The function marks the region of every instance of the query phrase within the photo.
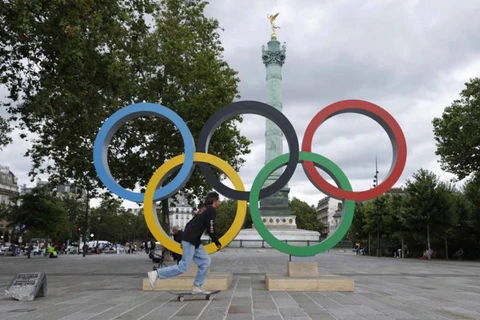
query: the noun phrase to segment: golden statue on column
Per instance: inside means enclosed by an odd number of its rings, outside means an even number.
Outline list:
[[[276,39],[275,29],[280,29],[280,27],[275,26],[274,22],[277,17],[279,14],[279,12],[274,15],[268,15],[267,13],[267,18],[269,19],[272,29],[272,37],[275,37]]]

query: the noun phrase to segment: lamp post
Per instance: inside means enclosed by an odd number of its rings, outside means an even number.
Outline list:
[[[380,227],[379,222],[380,224],[379,209],[379,198],[377,197],[375,201],[376,207],[376,223],[377,243],[377,257],[381,257],[380,242],[380,238],[379,231]],[[374,182],[374,189],[378,184],[378,173],[379,173],[377,165],[377,158],[376,156],[375,163],[375,171],[376,171],[373,182]]]
[[[97,238],[96,249],[98,255],[99,252],[99,227],[101,219],[101,215],[99,212],[97,215]]]
[[[129,226],[128,231],[129,229],[128,235],[128,239],[127,237],[129,245],[128,253],[132,253],[130,249],[131,248],[133,248],[131,240],[131,218],[128,218],[128,224]]]
[[[86,242],[88,238],[88,220],[89,202],[89,195],[87,190],[86,193],[86,201],[85,220],[85,237],[83,251],[83,257],[87,256],[86,255],[86,251],[88,247],[86,243]]]

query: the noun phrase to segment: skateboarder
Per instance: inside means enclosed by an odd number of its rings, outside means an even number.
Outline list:
[[[183,253],[182,258],[178,264],[169,267],[161,268],[147,273],[150,284],[153,290],[156,290],[156,280],[173,277],[185,273],[189,268],[192,260],[197,264],[198,268],[197,274],[193,284],[192,293],[203,293],[207,292],[203,288],[203,284],[206,279],[207,272],[211,262],[211,259],[201,242],[201,237],[205,229],[219,251],[221,248],[221,244],[216,236],[215,229],[216,209],[220,204],[219,194],[216,192],[210,192],[206,197],[204,204],[205,206],[196,212],[194,216],[186,225],[183,233],[181,245]]]

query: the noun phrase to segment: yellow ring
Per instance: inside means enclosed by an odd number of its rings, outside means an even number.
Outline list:
[[[178,254],[182,254],[182,250],[179,243],[170,238],[164,231],[157,219],[155,202],[153,200],[155,190],[164,177],[168,175],[170,171],[184,163],[184,154],[172,158],[155,171],[147,186],[144,197],[144,217],[148,227],[153,236],[161,243],[163,247]],[[245,187],[238,174],[227,162],[213,155],[205,153],[194,152],[194,162],[198,162],[207,163],[213,165],[224,172],[231,181],[234,187],[238,191],[244,191]],[[239,233],[245,221],[247,209],[247,201],[241,199],[237,204],[237,213],[231,226],[223,236],[219,240],[223,247],[227,246]],[[217,248],[213,242],[205,246],[205,248],[208,254],[216,252]]]

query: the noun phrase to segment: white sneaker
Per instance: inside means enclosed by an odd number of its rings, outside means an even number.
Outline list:
[[[151,271],[147,273],[149,282],[153,290],[156,291],[156,281],[158,277],[158,275],[157,271]]]
[[[205,294],[209,292],[205,290],[202,285],[200,286],[193,286],[192,291],[193,294]]]

